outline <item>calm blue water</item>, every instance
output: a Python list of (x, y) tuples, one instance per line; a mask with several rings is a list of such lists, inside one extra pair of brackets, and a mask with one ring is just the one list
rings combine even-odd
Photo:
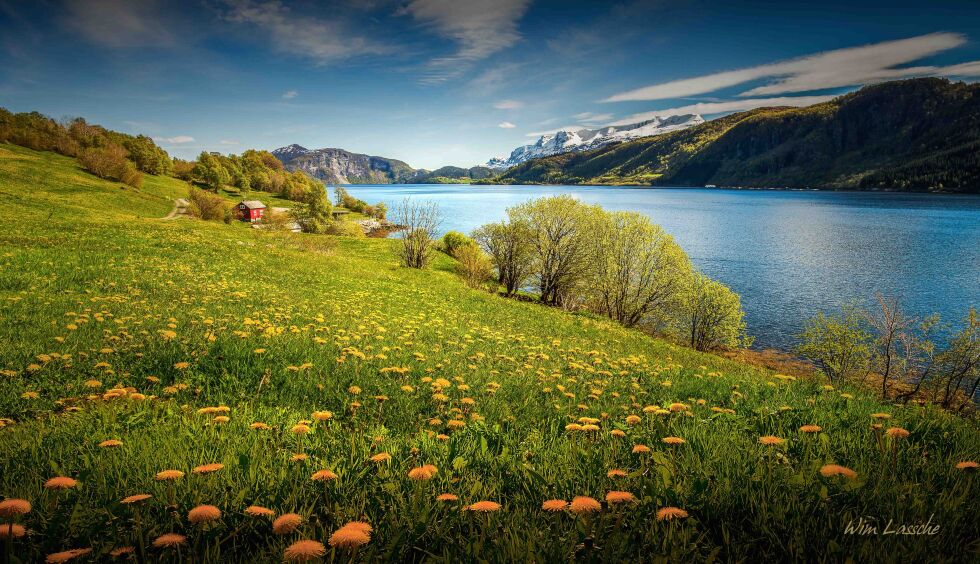
[(351, 195), (370, 202), (384, 201), (392, 209), (405, 197), (438, 202), (443, 220), (441, 231), (455, 230), (467, 233), (479, 225), (504, 218), (506, 208), (537, 197), (564, 193), (611, 210), (630, 210), (644, 213), (671, 233), (700, 269), (740, 293), (749, 330), (756, 338), (755, 347), (790, 348), (805, 319), (820, 311), (830, 311), (849, 301), (868, 305), (877, 291), (900, 298), (906, 312), (921, 315), (938, 312), (944, 321), (959, 324), (971, 304), (980, 308), (980, 196), (948, 196), (944, 195), (724, 190), (715, 189), (555, 186), (376, 185), (347, 186)]

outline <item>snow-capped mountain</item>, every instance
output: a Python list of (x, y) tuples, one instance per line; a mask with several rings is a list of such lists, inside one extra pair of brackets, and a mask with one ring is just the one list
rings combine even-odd
[(705, 122), (701, 115), (693, 114), (659, 117), (640, 123), (622, 126), (608, 126), (596, 129), (564, 129), (550, 134), (542, 135), (534, 144), (521, 146), (513, 150), (508, 158), (496, 157), (489, 160), (486, 166), (495, 170), (504, 170), (532, 159), (568, 152), (589, 150), (613, 143), (651, 136), (688, 128)]

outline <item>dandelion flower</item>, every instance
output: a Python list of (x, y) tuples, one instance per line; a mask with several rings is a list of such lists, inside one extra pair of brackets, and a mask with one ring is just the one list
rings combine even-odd
[(329, 420), (333, 417), (333, 413), (330, 411), (314, 411), (311, 416), (313, 420), (320, 421), (325, 421)]
[(607, 472), (607, 477), (612, 478), (626, 477), (628, 475), (627, 472), (621, 469), (612, 469)]
[(0, 539), (11, 539), (23, 537), (26, 533), (26, 529), (21, 525), (10, 523), (0, 524)]
[(322, 469), (312, 474), (311, 480), (316, 481), (329, 481), (337, 479), (338, 477), (335, 473), (328, 469)]
[(799, 431), (803, 433), (817, 433), (823, 430), (821, 426), (817, 425), (807, 424), (809, 425), (804, 425), (799, 428)]
[(872, 418), (881, 420), (886, 419), (888, 419), (892, 417), (890, 414), (886, 413), (875, 413), (871, 414)]
[(852, 469), (836, 464), (826, 464), (820, 468), (820, 474), (825, 477), (842, 476), (850, 479), (854, 479), (857, 477), (857, 473)]
[(291, 456), (291, 461), (297, 462), (298, 461), (304, 461), (309, 459), (309, 455), (308, 455), (304, 453), (296, 453)]
[(960, 470), (967, 472), (975, 472), (980, 466), (977, 462), (973, 461), (961, 461), (956, 464), (955, 467)]
[(375, 463), (380, 463), (387, 462), (391, 460), (391, 455), (385, 452), (381, 452), (372, 456), (370, 460)]
[(7, 517), (7, 518), (25, 514), (31, 512), (32, 506), (28, 500), (11, 498), (0, 502), (0, 517)]
[(122, 546), (114, 549), (109, 553), (111, 557), (115, 558), (135, 553), (135, 546)]
[(220, 463), (210, 463), (195, 467), (192, 472), (196, 474), (205, 474), (215, 472), (224, 468), (224, 465)]
[(272, 510), (261, 506), (254, 505), (247, 507), (244, 511), (245, 514), (255, 517), (269, 517), (274, 515), (276, 513)]
[(564, 500), (558, 499), (553, 499), (542, 502), (542, 509), (546, 511), (555, 512), (564, 511), (568, 506), (568, 502)]
[(179, 479), (185, 476), (183, 471), (177, 470), (169, 469), (171, 470), (165, 470), (157, 473), (155, 477), (156, 481), (171, 481)]
[(296, 424), (291, 429), (292, 433), (299, 435), (304, 435), (310, 433), (311, 429), (308, 425), (302, 424)]
[(674, 412), (678, 412), (685, 411), (689, 409), (687, 405), (682, 403), (677, 402), (671, 403), (668, 407), (669, 411)]
[(188, 514), (188, 520), (192, 523), (200, 523), (213, 521), (219, 519), (221, 515), (220, 509), (213, 505), (208, 505), (200, 505), (190, 510)]
[(478, 501), (468, 506), (468, 510), (476, 512), (496, 512), (500, 510), (501, 506), (500, 504), (492, 501)]
[(586, 496), (576, 496), (569, 505), (569, 510), (574, 513), (579, 514), (583, 514), (595, 512), (601, 510), (601, 504), (593, 498)]
[(434, 476), (436, 474), (424, 466), (411, 469), (408, 473), (408, 477), (412, 480), (419, 481), (424, 481), (431, 480)]
[(665, 507), (658, 510), (656, 514), (656, 519), (659, 521), (664, 521), (687, 518), (689, 516), (688, 512), (683, 509), (675, 507)]
[(285, 535), (294, 532), (299, 527), (302, 522), (302, 518), (300, 515), (293, 513), (287, 513), (274, 520), (273, 525), (273, 532), (278, 535)]
[(671, 436), (672, 437), (664, 437), (662, 440), (663, 443), (671, 445), (680, 445), (686, 443), (685, 439), (679, 437), (675, 437)]
[(98, 446), (104, 448), (119, 447), (123, 445), (122, 441), (114, 439), (108, 439), (110, 440), (105, 440), (99, 443)]
[(763, 445), (770, 446), (774, 446), (779, 445), (785, 443), (785, 439), (780, 438), (775, 436), (770, 435), (768, 436), (763, 436), (759, 438), (759, 443)]
[(128, 505), (138, 503), (152, 498), (152, 495), (146, 494), (135, 494), (126, 497), (121, 500), (121, 504), (126, 504)]
[(332, 534), (328, 541), (330, 546), (351, 549), (367, 544), (370, 540), (370, 534), (356, 527), (343, 526)]
[(633, 447), (632, 452), (632, 453), (636, 454), (643, 453), (648, 453), (650, 452), (650, 448), (645, 445), (641, 444), (638, 444)]
[(46, 557), (45, 562), (49, 564), (57, 564), (70, 561), (78, 557), (83, 556), (91, 552), (92, 548), (86, 548), (82, 549), (75, 549), (51, 554)]
[(326, 547), (321, 543), (314, 540), (300, 540), (287, 547), (284, 552), (284, 559), (287, 561), (307, 561), (316, 559), (326, 554)]
[(183, 535), (172, 533), (167, 533), (155, 538), (152, 544), (158, 548), (168, 548), (175, 547), (186, 544), (187, 538)]
[(613, 504), (629, 503), (635, 501), (636, 499), (632, 493), (623, 491), (610, 491), (605, 498), (608, 503)]
[(448, 502), (453, 502), (458, 500), (458, 496), (451, 493), (444, 493), (437, 496), (437, 501)]
[(619, 429), (615, 429), (610, 432), (611, 436), (619, 438), (624, 437), (626, 436), (625, 432)]
[(893, 438), (905, 438), (909, 436), (910, 432), (903, 428), (899, 427), (891, 427), (885, 431), (885, 434)]
[(45, 482), (44, 487), (51, 489), (69, 489), (77, 486), (78, 482), (71, 478), (58, 476), (60, 477), (54, 477)]
[(625, 420), (628, 425), (635, 425), (639, 423), (640, 423), (641, 419), (639, 416), (635, 415), (628, 415)]
[(259, 430), (270, 430), (271, 426), (263, 422), (254, 422), (248, 426), (252, 429)]

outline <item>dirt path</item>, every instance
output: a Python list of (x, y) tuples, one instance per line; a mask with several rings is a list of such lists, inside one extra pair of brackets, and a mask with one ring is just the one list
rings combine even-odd
[(174, 208), (165, 216), (161, 219), (167, 220), (171, 220), (181, 216), (186, 216), (189, 203), (186, 199), (182, 198), (177, 198), (174, 203)]

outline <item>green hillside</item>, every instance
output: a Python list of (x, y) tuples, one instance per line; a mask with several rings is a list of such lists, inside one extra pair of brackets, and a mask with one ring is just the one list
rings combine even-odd
[(507, 171), (499, 180), (512, 183), (631, 184), (671, 186), (733, 186), (918, 191), (980, 193), (980, 84), (951, 83), (943, 79), (914, 79), (870, 86), (825, 103), (803, 108), (768, 108), (730, 115), (689, 129), (579, 153), (569, 153), (530, 161)]
[[(0, 514), (30, 533), (2, 544), (12, 562), (38, 562), (59, 551), (92, 549), (78, 558), (104, 559), (119, 549), (152, 561), (282, 561), (286, 547), (301, 539), (336, 540), (326, 557), (333, 561), (502, 561), (806, 560), (818, 555), (828, 561), (969, 561), (980, 557), (975, 519), (980, 484), (956, 463), (980, 458), (977, 423), (930, 407), (883, 405), (861, 390), (827, 388), (822, 381), (796, 380), (659, 341), (609, 321), (491, 295), (464, 287), (444, 255), (427, 271), (400, 268), (394, 253), (396, 242), (272, 232), (186, 218), (162, 219), (189, 187), (181, 180), (147, 175), (140, 189), (91, 177), (68, 157), (1, 144), (0, 185), (6, 212), (0, 247), (0, 497), (28, 500), (31, 512), (16, 516), (0, 501)], [(936, 535), (879, 537), (846, 534), (846, 524), (862, 516), (908, 525), (929, 521), (940, 527)], [(295, 531), (269, 518), (244, 512), (253, 505), (302, 518)], [(373, 528), (367, 543), (354, 551), (338, 540), (363, 538), (340, 526), (362, 520)], [(583, 499), (556, 513), (542, 510), (542, 502), (581, 496), (601, 501), (599, 509)], [(909, 430), (907, 438), (872, 429), (872, 423)], [(120, 500), (139, 493), (153, 497), (130, 504)], [(821, 432), (804, 433), (802, 425), (819, 425)]]

